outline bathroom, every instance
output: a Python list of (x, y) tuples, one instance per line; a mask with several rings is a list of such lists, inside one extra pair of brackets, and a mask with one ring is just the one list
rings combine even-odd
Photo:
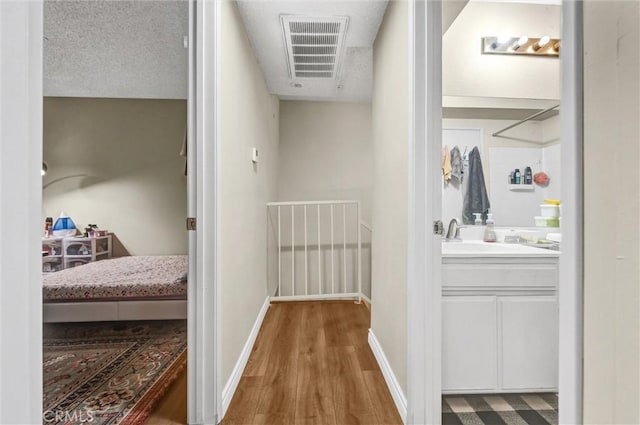
[(442, 365), (443, 423), (460, 423), (471, 417), (484, 423), (516, 423), (520, 418), (529, 423), (557, 423), (558, 357), (558, 263), (561, 239), (560, 82), (560, 60), (561, 2), (488, 2), (475, 0), (460, 9), (445, 6), (443, 10), (443, 66), (442, 289)]

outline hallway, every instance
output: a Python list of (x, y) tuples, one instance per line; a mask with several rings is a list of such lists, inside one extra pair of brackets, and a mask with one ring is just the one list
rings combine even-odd
[(224, 425), (255, 424), (402, 424), (383, 377), (367, 342), (367, 336), (370, 320), (370, 312), (364, 304), (356, 304), (352, 301), (333, 301), (329, 302), (295, 302), (271, 304), (237, 390), (223, 422)]

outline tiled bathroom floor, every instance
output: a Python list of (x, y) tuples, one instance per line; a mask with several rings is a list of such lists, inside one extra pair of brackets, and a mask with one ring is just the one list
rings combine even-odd
[(442, 425), (449, 425), (553, 425), (558, 425), (558, 401), (557, 394), (547, 393), (543, 394), (499, 394), (477, 395), (455, 395), (443, 396), (442, 407)]

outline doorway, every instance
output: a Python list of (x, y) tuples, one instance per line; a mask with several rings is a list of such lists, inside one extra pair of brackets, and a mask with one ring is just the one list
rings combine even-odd
[[(570, 215), (575, 217), (574, 224), (569, 224), (565, 231), (569, 243), (573, 245), (571, 258), (563, 257), (560, 262), (567, 258), (566, 268), (561, 265), (561, 276), (567, 277), (567, 286), (561, 289), (569, 294), (568, 300), (573, 300), (572, 307), (563, 310), (562, 301), (560, 306), (564, 327), (560, 330), (568, 344), (561, 343), (560, 350), (561, 356), (571, 367), (561, 370), (560, 385), (560, 391), (564, 394), (564, 388), (568, 388), (565, 399), (571, 403), (572, 407), (566, 409), (560, 408), (561, 412), (571, 412), (571, 416), (562, 422), (577, 423), (581, 411), (579, 400), (580, 377), (581, 373), (576, 361), (580, 357), (581, 343), (579, 337), (580, 311), (581, 307), (580, 296), (581, 291), (576, 276), (581, 267), (579, 251), (581, 244), (579, 237), (581, 203), (578, 195), (579, 191), (566, 191), (566, 193), (575, 193), (574, 202), (569, 202), (565, 196), (566, 204), (563, 213), (565, 217)], [(567, 84), (562, 84), (565, 90), (564, 95), (574, 101), (564, 102), (568, 106), (564, 108), (567, 118), (567, 123), (563, 128), (568, 140), (573, 144), (568, 148), (575, 154), (574, 158), (579, 158), (580, 146), (578, 142), (580, 138), (579, 121), (581, 119), (579, 104), (575, 99), (579, 99), (579, 93), (581, 93), (579, 76), (581, 51), (579, 31), (580, 5), (565, 4), (565, 20), (566, 24), (563, 30), (566, 34), (564, 50), (566, 55), (571, 55), (572, 59), (567, 66)], [(429, 317), (425, 317), (420, 311), (424, 311), (424, 306), (432, 303), (434, 299), (438, 300), (437, 295), (429, 296), (422, 289), (426, 274), (426, 270), (420, 265), (431, 262), (433, 255), (424, 256), (425, 249), (431, 250), (430, 245), (426, 248), (423, 242), (414, 249), (419, 258), (426, 260), (415, 262), (410, 272), (409, 297), (409, 304), (414, 299), (417, 304), (414, 309), (410, 307), (411, 317), (417, 319), (408, 325), (418, 339), (411, 342), (416, 349), (410, 352), (419, 353), (427, 339), (431, 342), (438, 341), (430, 337), (437, 338), (439, 324), (434, 327), (433, 322), (437, 320), (434, 315), (438, 310), (439, 302), (433, 305), (434, 309), (428, 311)], [(418, 415), (431, 414), (434, 410), (433, 406), (440, 405), (440, 392), (439, 388), (434, 392), (427, 390), (427, 383), (439, 383), (439, 362), (428, 361), (424, 362), (424, 356), (410, 355), (409, 360), (410, 368), (415, 374), (411, 379), (417, 384), (418, 391), (408, 391), (410, 410), (416, 409), (409, 417), (410, 421)], [(17, 300), (22, 300), (26, 303), (21, 305), (34, 305), (34, 308), (29, 311), (25, 310), (21, 313), (17, 308), (13, 317), (25, 319), (16, 322), (22, 323), (28, 331), (27, 334), (31, 337), (35, 336), (35, 342), (32, 337), (26, 347), (34, 347), (39, 345), (38, 331), (40, 320), (34, 322), (31, 316), (32, 311), (37, 311), (40, 304), (38, 293), (40, 288), (37, 283), (41, 259), (36, 255), (27, 262), (32, 267), (25, 267), (29, 272), (25, 279), (33, 283), (32, 287), (27, 286), (15, 288), (16, 292), (10, 303), (5, 303), (7, 310), (18, 305)], [(29, 193), (32, 189), (35, 194), (41, 182), (40, 171), (40, 159), (33, 161), (33, 152), (39, 152), (37, 138), (27, 137), (33, 144), (33, 151), (30, 155), (26, 146), (24, 146), (24, 157), (35, 163), (31, 178), (16, 183), (13, 187), (16, 191), (15, 199), (20, 199), (20, 193)], [(435, 6), (430, 1), (424, 9), (419, 3), (415, 9), (416, 22), (415, 31), (426, 28), (425, 22), (437, 24), (429, 27), (434, 31), (433, 37), (441, 36), (438, 24), (440, 18), (435, 18), (441, 13), (438, 9), (435, 14), (431, 8)], [(418, 227), (411, 227), (418, 230), (414, 241), (427, 240), (427, 231), (431, 231), (432, 218), (436, 217), (435, 213), (429, 211), (426, 203), (416, 201), (413, 205), (418, 213)], [(30, 396), (38, 392), (39, 380), (37, 373), (33, 373), (33, 382), (24, 382), (18, 379), (12, 381), (19, 382), (13, 388), (17, 398), (23, 400), (35, 400)], [(25, 19), (32, 24), (31, 31), (40, 35), (41, 19), (36, 7), (24, 5), (20, 12)], [(39, 63), (38, 43), (30, 49), (28, 45), (24, 46), (24, 56), (16, 55), (13, 62), (17, 65), (21, 63)], [(21, 360), (25, 370), (36, 370), (40, 360), (40, 354), (36, 353), (29, 357)], [(209, 51), (206, 55), (201, 56), (209, 60), (200, 63), (199, 75), (204, 75), (205, 67), (209, 71), (213, 70), (213, 51)], [(19, 162), (7, 163), (8, 168), (2, 167), (9, 173), (14, 171), (16, 176), (29, 167), (22, 167)], [(420, 40), (426, 40), (425, 36), (415, 42), (412, 51), (418, 53), (418, 58), (420, 50), (433, 53), (432, 48), (437, 51), (437, 46), (429, 46), (429, 50), (424, 50), (425, 46)], [(29, 82), (26, 86), (39, 88), (38, 76), (33, 80), (34, 75), (24, 72), (24, 79)], [(25, 239), (25, 246), (31, 245), (30, 251), (36, 252), (40, 231), (29, 239), (29, 244)], [(422, 97), (422, 103), (415, 106), (414, 112), (430, 110), (437, 115), (437, 108), (432, 110), (427, 108), (426, 97)], [(580, 167), (576, 164), (569, 164), (570, 168), (565, 168), (567, 174), (571, 176), (580, 175)], [(31, 422), (38, 422), (42, 411), (36, 406), (35, 410), (30, 408)], [(29, 116), (38, 118), (37, 95), (31, 104)], [(40, 229), (40, 222), (39, 213), (34, 213), (30, 220), (34, 229)], [(201, 374), (196, 376), (208, 376), (213, 373), (215, 362), (205, 369), (200, 369)], [(28, 39), (29, 28), (20, 28), (15, 28), (15, 34), (22, 34), (24, 41)], [(433, 152), (434, 158), (439, 158), (440, 150), (440, 138), (435, 134), (429, 135), (439, 141)], [(211, 6), (207, 20), (202, 13), (198, 18), (213, 23), (216, 19), (208, 20), (215, 16)], [(423, 87), (419, 84), (417, 88), (421, 91), (429, 89), (430, 93), (435, 89), (427, 78), (427, 87)], [(414, 134), (424, 134), (426, 126), (414, 125)], [(424, 61), (416, 61), (416, 69), (423, 71), (427, 68)], [(214, 344), (203, 344), (200, 351), (213, 351)], [(439, 170), (439, 159), (432, 164), (432, 170)], [(214, 110), (211, 103), (203, 102), (209, 112)], [(16, 422), (25, 418), (22, 411), (19, 416), (13, 416)], [(17, 110), (26, 106), (22, 103), (17, 103), (12, 106)], [(213, 226), (214, 221), (201, 223), (201, 228), (208, 226)], [(415, 190), (416, 200), (425, 194), (419, 190)], [(207, 135), (212, 135), (216, 132), (211, 131), (214, 127), (209, 123)], [(16, 255), (16, 264), (22, 264), (25, 260)], [(210, 212), (215, 211), (213, 201), (206, 210)], [(34, 132), (38, 132), (38, 123), (30, 127)], [(215, 37), (215, 31), (207, 32), (207, 37)], [(202, 37), (202, 30), (205, 25), (199, 25), (199, 37)], [(214, 379), (201, 379), (200, 382), (214, 382)], [(201, 108), (198, 112), (201, 117), (206, 113)], [(213, 183), (213, 176), (209, 175), (207, 182)], [(434, 189), (440, 189), (440, 183), (432, 185)], [(413, 181), (426, 182), (422, 177)], [(424, 184), (420, 183), (417, 188), (424, 189)], [(3, 378), (11, 376), (3, 372)], [(440, 413), (436, 407), (436, 419)], [(213, 323), (213, 318), (209, 317), (208, 322)], [(420, 295), (419, 299), (412, 298), (412, 296)], [(208, 336), (213, 335), (212, 333), (201, 333)], [(212, 90), (211, 84), (205, 89)], [(201, 400), (202, 405), (205, 399), (212, 399), (207, 397)], [(23, 99), (29, 99), (28, 93)], [(414, 173), (420, 173), (419, 167)], [(416, 388), (410, 383), (409, 388)], [(215, 190), (212, 184), (209, 189)], [(213, 254), (207, 258), (215, 258)], [(209, 159), (215, 159), (212, 154)], [(199, 354), (196, 357), (206, 357)], [(423, 123), (420, 119), (417, 124)], [(212, 308), (205, 311), (214, 311)], [(419, 148), (417, 154), (422, 152)], [(214, 171), (208, 167), (209, 172)], [(198, 45), (203, 49), (203, 44)], [(434, 76), (430, 72), (428, 76)], [(208, 100), (215, 97), (207, 97)], [(437, 419), (431, 422), (437, 423)], [(14, 215), (10, 217), (19, 218)], [(439, 95), (434, 98), (439, 99)], [(21, 187), (20, 183), (25, 183)], [(16, 237), (17, 241), (21, 237)], [(211, 355), (210, 359), (215, 359)], [(434, 7), (439, 8), (438, 4)]]
[[(568, 151), (570, 158), (564, 157), (562, 175), (570, 177), (562, 183), (563, 196), (568, 196), (571, 213), (567, 214), (564, 206), (563, 237), (569, 248), (560, 258), (559, 279), (564, 284), (560, 286), (559, 303), (560, 316), (570, 324), (563, 323), (559, 330), (559, 344), (560, 372), (559, 381), (560, 394), (566, 394), (560, 397), (560, 421), (568, 420), (573, 423), (580, 419), (580, 363), (579, 348), (581, 317), (574, 305), (581, 303), (580, 275), (570, 271), (575, 269), (576, 264), (580, 264), (580, 247), (575, 245), (581, 240), (575, 229), (580, 228), (581, 216), (572, 208), (581, 205), (579, 183), (575, 178), (576, 171), (582, 169), (580, 164), (571, 153), (581, 152), (580, 116), (576, 112), (581, 104), (581, 98), (576, 89), (575, 75), (581, 75), (580, 45), (576, 43), (575, 25), (580, 21), (580, 9), (563, 3), (563, 52), (569, 57), (563, 64), (562, 103), (568, 111), (562, 114), (561, 130), (563, 141), (567, 140), (567, 146), (562, 147), (563, 154)], [(427, 326), (426, 346), (440, 346), (440, 312), (440, 265), (429, 271), (427, 280), (437, 284), (428, 286), (425, 297), (427, 304), (434, 313), (429, 313), (424, 322)], [(437, 423), (441, 421), (440, 405), (442, 362), (427, 363), (426, 376), (425, 403), (427, 414), (438, 413), (426, 421)], [(428, 162), (432, 170), (438, 170), (439, 182), (433, 186), (430, 173), (427, 177), (427, 187), (433, 187), (430, 205), (437, 203), (436, 212), (432, 215), (427, 207), (427, 223), (431, 224), (441, 214), (440, 195), (442, 188), (441, 163)], [(431, 95), (439, 91), (430, 84), (434, 81), (440, 88), (442, 79), (432, 68), (427, 67), (427, 86)], [(427, 104), (427, 121), (436, 119), (439, 123), (441, 107), (440, 101), (433, 101)], [(437, 64), (440, 58), (439, 45), (426, 44), (427, 63)], [(440, 9), (427, 6), (424, 11), (426, 22), (440, 22), (442, 15)], [(441, 158), (441, 133), (431, 135), (437, 143), (427, 148), (434, 158)], [(428, 243), (425, 248), (428, 258), (438, 258), (440, 239), (437, 250)], [(431, 37), (441, 38), (441, 28), (437, 25), (432, 25), (429, 33)], [(416, 69), (421, 65), (417, 60)], [(576, 223), (566, 224), (575, 219)], [(435, 322), (437, 330), (432, 330)], [(446, 270), (442, 269), (443, 279)], [(568, 214), (572, 220), (566, 220)], [(439, 229), (434, 227), (436, 234)]]
[[(42, 419), (46, 422), (94, 420), (105, 421), (117, 416), (120, 420), (157, 421), (168, 411), (157, 412), (168, 392), (182, 397), (173, 406), (174, 422), (187, 421), (187, 301), (189, 250), (185, 223), (188, 207), (187, 156), (188, 35), (189, 31), (188, 4), (184, 2), (117, 3), (45, 2), (43, 6), (44, 33), (42, 214), (45, 224), (42, 245), (44, 399)], [(155, 367), (140, 373), (149, 358), (156, 358)]]

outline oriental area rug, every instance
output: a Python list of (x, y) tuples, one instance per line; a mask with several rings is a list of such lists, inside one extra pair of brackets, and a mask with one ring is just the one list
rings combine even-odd
[(43, 424), (55, 424), (66, 425), (87, 423), (94, 425), (123, 425), (142, 424), (173, 381), (185, 371), (187, 340), (186, 321), (182, 320), (154, 321), (45, 324), (43, 331), (44, 340), (43, 345)]

